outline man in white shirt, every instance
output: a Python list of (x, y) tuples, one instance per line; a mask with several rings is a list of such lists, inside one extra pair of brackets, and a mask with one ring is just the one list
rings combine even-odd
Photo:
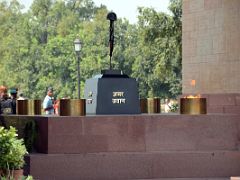
[(51, 87), (49, 87), (47, 91), (47, 94), (43, 102), (43, 108), (45, 112), (46, 115), (53, 115), (54, 113), (54, 109), (52, 100), (53, 94), (53, 88)]

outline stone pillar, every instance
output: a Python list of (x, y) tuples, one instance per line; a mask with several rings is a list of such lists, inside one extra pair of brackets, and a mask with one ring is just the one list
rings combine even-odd
[[(183, 60), (182, 64), (183, 68), (183, 94), (201, 94), (208, 98), (208, 112), (233, 113), (240, 113), (240, 0), (183, 0)], [(196, 82), (195, 86), (191, 86), (192, 79)]]

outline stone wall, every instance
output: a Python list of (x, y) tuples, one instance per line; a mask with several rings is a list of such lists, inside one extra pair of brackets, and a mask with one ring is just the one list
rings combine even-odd
[[(183, 94), (223, 94), (240, 93), (240, 14), (240, 0), (183, 0)], [(191, 86), (191, 80), (193, 79), (197, 81), (195, 86)]]

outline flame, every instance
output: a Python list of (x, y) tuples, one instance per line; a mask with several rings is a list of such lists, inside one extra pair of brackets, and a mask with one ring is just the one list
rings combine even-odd
[[(195, 95), (187, 95), (183, 98), (195, 99), (193, 98), (201, 98), (201, 95), (199, 94)], [(192, 79), (190, 83), (191, 87), (195, 87), (196, 85), (196, 80), (194, 79)]]
[(196, 80), (192, 79), (194, 80), (191, 80), (191, 84), (190, 82), (191, 86), (195, 86), (196, 84)]
[(188, 95), (183, 98), (192, 98), (190, 99), (195, 98), (201, 98), (201, 95), (200, 94), (196, 95)]

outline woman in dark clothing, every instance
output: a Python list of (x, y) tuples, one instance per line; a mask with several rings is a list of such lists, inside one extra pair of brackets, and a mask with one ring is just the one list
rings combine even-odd
[(13, 114), (13, 104), (12, 100), (8, 97), (7, 90), (8, 89), (4, 86), (0, 86), (0, 114)]

